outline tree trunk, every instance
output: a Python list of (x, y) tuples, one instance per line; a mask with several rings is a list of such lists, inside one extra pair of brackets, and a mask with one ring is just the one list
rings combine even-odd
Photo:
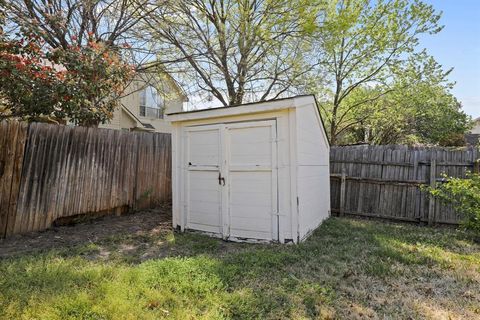
[(337, 118), (338, 104), (336, 103), (337, 97), (338, 96), (335, 97), (334, 106), (332, 110), (332, 118), (330, 126), (330, 138), (329, 136), (330, 141), (329, 141), (331, 145), (336, 145), (337, 143), (337, 131), (338, 127)]
[(330, 128), (330, 145), (336, 145), (337, 141), (336, 126), (336, 121), (332, 119), (332, 122)]

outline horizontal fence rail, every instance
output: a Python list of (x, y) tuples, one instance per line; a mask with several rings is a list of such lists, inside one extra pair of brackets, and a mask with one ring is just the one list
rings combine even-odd
[(461, 219), (461, 215), (453, 210), (450, 206), (438, 201), (423, 190), (421, 186), (429, 186), (433, 187), (444, 181), (444, 175), (455, 177), (465, 177), (467, 171), (478, 172), (478, 150), (473, 147), (464, 148), (412, 147), (393, 145), (387, 146), (354, 146), (332, 147), (330, 153), (331, 191), (331, 199), (332, 213), (339, 215), (353, 215), (432, 224), (436, 223), (449, 224), (458, 224)]
[(0, 122), (0, 238), (15, 234), (46, 229), (55, 221), (78, 215), (120, 212), (151, 207), (171, 199), (171, 140), (169, 134), (135, 132), (34, 123), (28, 125), (20, 122)]

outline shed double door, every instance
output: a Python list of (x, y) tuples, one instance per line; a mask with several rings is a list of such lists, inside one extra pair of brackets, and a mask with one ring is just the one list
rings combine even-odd
[(278, 240), (278, 204), (276, 121), (272, 120), (263, 121), (245, 122), (200, 126), (186, 128), (186, 180), (185, 187), (186, 219), (185, 224), (186, 228), (221, 234), (226, 239), (234, 239), (251, 238), (269, 240)]

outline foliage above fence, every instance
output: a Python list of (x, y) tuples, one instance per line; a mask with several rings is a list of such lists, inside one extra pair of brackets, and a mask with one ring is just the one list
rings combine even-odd
[(436, 223), (457, 224), (462, 217), (449, 206), (436, 200), (425, 190), (420, 187), (426, 185), (433, 187), (444, 180), (443, 175), (463, 178), (468, 171), (479, 170), (475, 164), (479, 155), (478, 150), (472, 147), (468, 148), (412, 147), (391, 145), (393, 146), (358, 146), (332, 147), (330, 154), (332, 213), (356, 215), (406, 221)]
[(16, 122), (0, 122), (0, 237), (23, 232), (47, 229), (56, 219), (83, 214), (101, 213), (149, 207), (171, 198), (171, 143), (169, 134), (132, 132), (103, 129), (53, 125), (38, 123), (27, 124)]

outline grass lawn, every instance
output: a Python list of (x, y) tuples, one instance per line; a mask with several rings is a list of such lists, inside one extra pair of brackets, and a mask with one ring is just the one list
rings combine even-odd
[(156, 319), (160, 318), (183, 319), (291, 319), (380, 318), (480, 319), (480, 244), (474, 242), (470, 234), (446, 228), (431, 228), (351, 219), (329, 218), (305, 243), (298, 245), (265, 245), (228, 243), (197, 234), (175, 234), (166, 229), (113, 235), (105, 239), (68, 247), (14, 255), (0, 260), (0, 319)]

